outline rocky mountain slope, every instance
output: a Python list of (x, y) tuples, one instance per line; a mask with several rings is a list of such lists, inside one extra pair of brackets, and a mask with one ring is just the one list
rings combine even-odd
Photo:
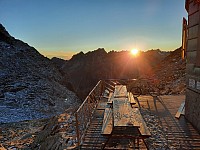
[[(151, 72), (153, 67), (154, 67), (164, 59), (170, 53), (166, 52), (163, 52), (159, 50), (152, 50), (145, 52), (141, 52), (139, 57), (134, 57), (132, 56), (129, 51), (124, 51), (118, 52), (112, 51), (107, 53), (104, 48), (100, 48), (90, 52), (85, 53), (81, 52), (73, 56), (69, 61), (65, 61), (63, 65), (59, 68), (64, 74), (68, 74), (69, 79), (72, 84), (74, 89), (80, 98), (84, 99), (87, 95), (89, 91), (93, 88), (98, 81), (102, 79), (121, 79), (136, 78), (145, 72)], [(60, 61), (53, 61), (57, 64), (60, 64)]]
[(154, 68), (154, 72), (152, 74), (153, 78), (155, 78), (159, 80), (162, 87), (161, 93), (164, 94), (168, 95), (169, 94), (184, 94), (186, 89), (186, 59), (182, 59), (181, 54), (181, 47), (171, 52), (165, 59), (161, 61), (159, 65), (158, 65)]
[(21, 41), (16, 39), (9, 34), (0, 23), (0, 123), (15, 122), (25, 120), (30, 120), (40, 118), (45, 118), (63, 112), (67, 109), (71, 107), (76, 107), (79, 101), (76, 95), (71, 91), (67, 88), (70, 84), (68, 83), (68, 79), (63, 75), (51, 61), (40, 54), (36, 49)]

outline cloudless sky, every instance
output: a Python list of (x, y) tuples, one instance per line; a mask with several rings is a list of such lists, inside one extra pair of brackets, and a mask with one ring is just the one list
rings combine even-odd
[(185, 0), (0, 0), (0, 23), (2, 23), (11, 35), (18, 39), (22, 40), (35, 48), (44, 55), (50, 57), (55, 56), (64, 58), (68, 58), (75, 53), (81, 51), (85, 52), (99, 48), (104, 48), (108, 51), (113, 50), (130, 50), (133, 48), (137, 48), (141, 50), (156, 49), (158, 48), (162, 50), (173, 50), (181, 46), (182, 18), (186, 16), (185, 6)]

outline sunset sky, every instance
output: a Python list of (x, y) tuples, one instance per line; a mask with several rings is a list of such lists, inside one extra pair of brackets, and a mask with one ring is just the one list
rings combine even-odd
[(162, 50), (173, 50), (181, 46), (182, 18), (186, 16), (184, 5), (185, 0), (0, 0), (0, 23), (2, 23), (11, 35), (22, 40), (35, 48), (44, 55), (50, 57), (54, 56), (69, 59), (74, 54), (81, 51), (85, 52), (99, 48), (104, 48), (108, 51), (113, 50), (129, 50), (136, 48), (141, 50), (156, 49), (158, 48)]

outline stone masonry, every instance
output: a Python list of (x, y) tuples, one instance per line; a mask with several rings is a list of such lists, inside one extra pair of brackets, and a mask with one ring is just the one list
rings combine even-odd
[(186, 74), (187, 72), (186, 80), (187, 88), (186, 93), (185, 114), (186, 118), (193, 124), (193, 126), (197, 128), (200, 133), (200, 2), (197, 0), (186, 0), (186, 9), (188, 13), (188, 22), (187, 33), (188, 31), (187, 40), (186, 57), (187, 61), (186, 66)]

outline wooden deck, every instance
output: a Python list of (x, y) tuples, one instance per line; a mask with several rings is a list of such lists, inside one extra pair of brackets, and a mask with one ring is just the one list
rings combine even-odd
[[(141, 96), (136, 99), (140, 109), (141, 108), (148, 109), (149, 111), (158, 117), (162, 128), (168, 132), (165, 133), (168, 140), (171, 145), (173, 145), (174, 149), (189, 149), (200, 150), (200, 135), (186, 119), (182, 116), (178, 119), (174, 118), (182, 102), (185, 98), (184, 96), (168, 96), (154, 97), (154, 98), (150, 96)], [(104, 109), (102, 109), (102, 106), (107, 106), (100, 103), (99, 105), (101, 105), (101, 109), (97, 109), (95, 112), (94, 117), (86, 133), (84, 142), (83, 143), (81, 147), (81, 149), (101, 149), (102, 145), (102, 143), (106, 142), (106, 137), (102, 135), (101, 136), (101, 132), (103, 121), (104, 113)], [(112, 139), (114, 140), (110, 140), (108, 144), (106, 145), (105, 149), (132, 149), (133, 145), (133, 142), (129, 140), (117, 139)], [(147, 149), (144, 142), (140, 139), (140, 149)], [(103, 103), (107, 103), (108, 99), (104, 98), (100, 101)], [(159, 143), (154, 143), (155, 145), (160, 143), (158, 139), (157, 141)]]
[(168, 137), (168, 141), (173, 145), (174, 145), (174, 149), (191, 149), (200, 150), (200, 135), (194, 127), (182, 116), (178, 119), (174, 118), (181, 104), (185, 98), (185, 96), (184, 95), (180, 96), (172, 96), (168, 95), (170, 96), (153, 97), (155, 98), (148, 96), (141, 96), (137, 99), (140, 103), (140, 107), (146, 108), (148, 109), (154, 114), (158, 117), (162, 127), (165, 130), (167, 130), (166, 135)]

